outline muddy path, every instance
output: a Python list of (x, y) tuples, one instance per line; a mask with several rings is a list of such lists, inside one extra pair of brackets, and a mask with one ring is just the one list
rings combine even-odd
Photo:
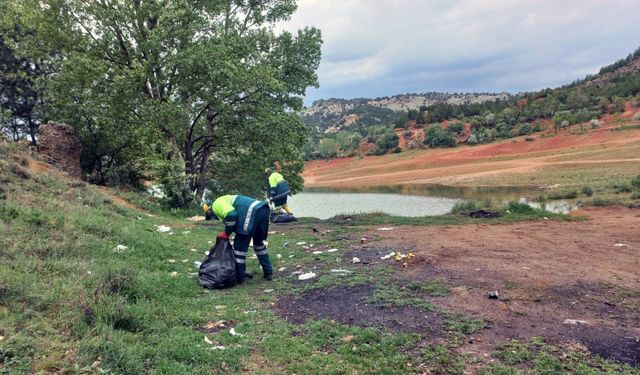
[[(448, 296), (427, 298), (437, 307), (437, 312), (426, 313), (413, 307), (383, 308), (367, 303), (371, 287), (344, 287), (316, 289), (291, 299), (282, 300), (276, 309), (278, 314), (296, 323), (311, 319), (327, 319), (349, 324), (373, 326), (393, 331), (420, 333), (427, 342), (437, 342), (443, 337), (441, 312), (459, 314), (487, 321), (487, 328), (473, 334), (455, 350), (481, 358), (488, 358), (496, 347), (511, 339), (528, 340), (541, 336), (551, 343), (581, 348), (601, 357), (636, 366), (640, 366), (640, 209), (614, 208), (593, 209), (576, 213), (589, 216), (587, 220), (566, 222), (542, 221), (495, 225), (483, 219), (476, 225), (436, 227), (402, 226), (382, 232), (370, 227), (363, 236), (378, 239), (351, 248), (350, 256), (359, 256), (362, 261), (358, 269), (374, 273), (378, 264), (391, 264), (393, 271), (392, 280), (401, 285), (432, 280), (442, 280), (450, 286)], [(392, 251), (416, 254), (407, 263), (380, 260), (381, 256)], [(488, 299), (488, 292), (498, 291), (499, 299)]]

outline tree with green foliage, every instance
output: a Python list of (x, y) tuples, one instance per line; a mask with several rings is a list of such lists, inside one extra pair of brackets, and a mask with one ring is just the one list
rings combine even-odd
[[(215, 173), (224, 164), (251, 160), (250, 165), (236, 165), (234, 178), (243, 175), (255, 175), (257, 171), (278, 161), (283, 165), (298, 165), (297, 172), (301, 170), (301, 149), (306, 139), (306, 130), (295, 111), (302, 109), (302, 99), (307, 87), (317, 85), (316, 70), (320, 60), (321, 33), (316, 28), (306, 28), (295, 33), (274, 31), (273, 25), (289, 18), (296, 8), (295, 0), (228, 0), (212, 2), (142, 2), (138, 0), (88, 2), (77, 0), (59, 0), (42, 10), (47, 25), (55, 31), (44, 35), (69, 35), (74, 47), (67, 49), (62, 70), (49, 85), (54, 117), (75, 126), (90, 149), (99, 145), (107, 150), (85, 153), (94, 169), (99, 167), (101, 155), (117, 151), (116, 164), (136, 165), (150, 155), (167, 162), (182, 164), (191, 189), (201, 196), (208, 178), (232, 178)], [(35, 0), (20, 0), (37, 8)]]
[(319, 141), (318, 147), (318, 152), (322, 158), (329, 158), (334, 157), (337, 155), (339, 147), (338, 143), (335, 139), (329, 138), (324, 138)]
[(377, 148), (374, 154), (380, 155), (388, 153), (388, 152), (397, 148), (399, 143), (399, 138), (395, 132), (391, 131), (387, 131), (379, 137), (376, 143)]
[(454, 147), (458, 144), (455, 138), (449, 131), (436, 124), (434, 124), (425, 129), (425, 138), (424, 143), (433, 148), (442, 147)]

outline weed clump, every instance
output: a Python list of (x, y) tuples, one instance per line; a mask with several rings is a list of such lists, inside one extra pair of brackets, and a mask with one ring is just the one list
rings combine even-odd
[(467, 200), (465, 201), (457, 202), (453, 207), (450, 212), (454, 214), (458, 213), (461, 213), (474, 211), (478, 209), (477, 204), (473, 201)]
[(594, 193), (592, 188), (588, 186), (583, 186), (581, 189), (581, 194), (588, 197), (593, 196)]

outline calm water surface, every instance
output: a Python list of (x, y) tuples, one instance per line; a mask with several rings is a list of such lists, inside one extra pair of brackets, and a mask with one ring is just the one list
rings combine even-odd
[[(470, 199), (475, 200), (490, 199), (497, 203), (512, 201), (528, 202), (542, 193), (540, 188), (531, 186), (465, 187), (433, 185), (408, 184), (374, 188), (341, 190), (331, 189), (309, 189), (290, 198), (289, 203), (297, 217), (313, 217), (321, 219), (327, 219), (340, 214), (348, 214), (381, 212), (397, 216), (414, 217), (440, 215), (448, 213), (458, 201)], [(571, 208), (563, 202), (556, 202), (546, 207), (549, 211), (562, 212), (568, 212)]]

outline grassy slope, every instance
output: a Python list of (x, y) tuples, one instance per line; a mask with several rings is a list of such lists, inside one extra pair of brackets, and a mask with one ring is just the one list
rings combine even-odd
[[(328, 246), (346, 249), (352, 240), (359, 240), (360, 228), (332, 226), (333, 231), (322, 238), (313, 234), (311, 221), (283, 234), (272, 235), (269, 240), (275, 269), (286, 267), (291, 271), (298, 265), (305, 271), (315, 266), (321, 271), (315, 283), (301, 285), (293, 276), (281, 276), (270, 284), (257, 278), (247, 284), (223, 291), (202, 290), (190, 274), (196, 271), (193, 262), (202, 260), (212, 238), (219, 228), (192, 224), (184, 220), (185, 213), (165, 212), (151, 204), (143, 205), (147, 212), (123, 208), (90, 186), (63, 178), (56, 173), (35, 173), (32, 163), (7, 145), (0, 143), (0, 341), (0, 368), (2, 373), (145, 373), (179, 374), (240, 373), (407, 373), (431, 368), (438, 373), (457, 373), (474, 360), (457, 354), (451, 349), (485, 324), (463, 317), (451, 317), (448, 323), (448, 344), (423, 347), (417, 351), (414, 346), (421, 338), (416, 334), (393, 334), (372, 328), (351, 327), (328, 321), (311, 321), (299, 327), (288, 323), (272, 313), (272, 306), (278, 298), (307, 289), (343, 284), (345, 279), (330, 274), (326, 268), (350, 268), (348, 260), (328, 256), (319, 260), (294, 245), (285, 248), (284, 242), (313, 241), (317, 247)], [(391, 269), (380, 267), (375, 273), (356, 274), (345, 282), (350, 285), (367, 284), (376, 288), (372, 299), (380, 304), (430, 306), (427, 301), (401, 287), (388, 285)], [(243, 336), (232, 336), (228, 328), (206, 335), (198, 330), (203, 324), (227, 320)], [(435, 282), (411, 287), (435, 295), (447, 294), (446, 287)], [(174, 235), (158, 233), (153, 225), (171, 225)], [(496, 366), (484, 368), (487, 373), (515, 373)], [(557, 366), (561, 353), (544, 357), (545, 361)], [(606, 362), (603, 369), (633, 371)], [(205, 337), (217, 345), (224, 345), (226, 350), (213, 350)], [(250, 270), (259, 274), (256, 260), (248, 262)], [(129, 249), (121, 253), (113, 250), (120, 243)], [(264, 288), (275, 289), (267, 294)]]

